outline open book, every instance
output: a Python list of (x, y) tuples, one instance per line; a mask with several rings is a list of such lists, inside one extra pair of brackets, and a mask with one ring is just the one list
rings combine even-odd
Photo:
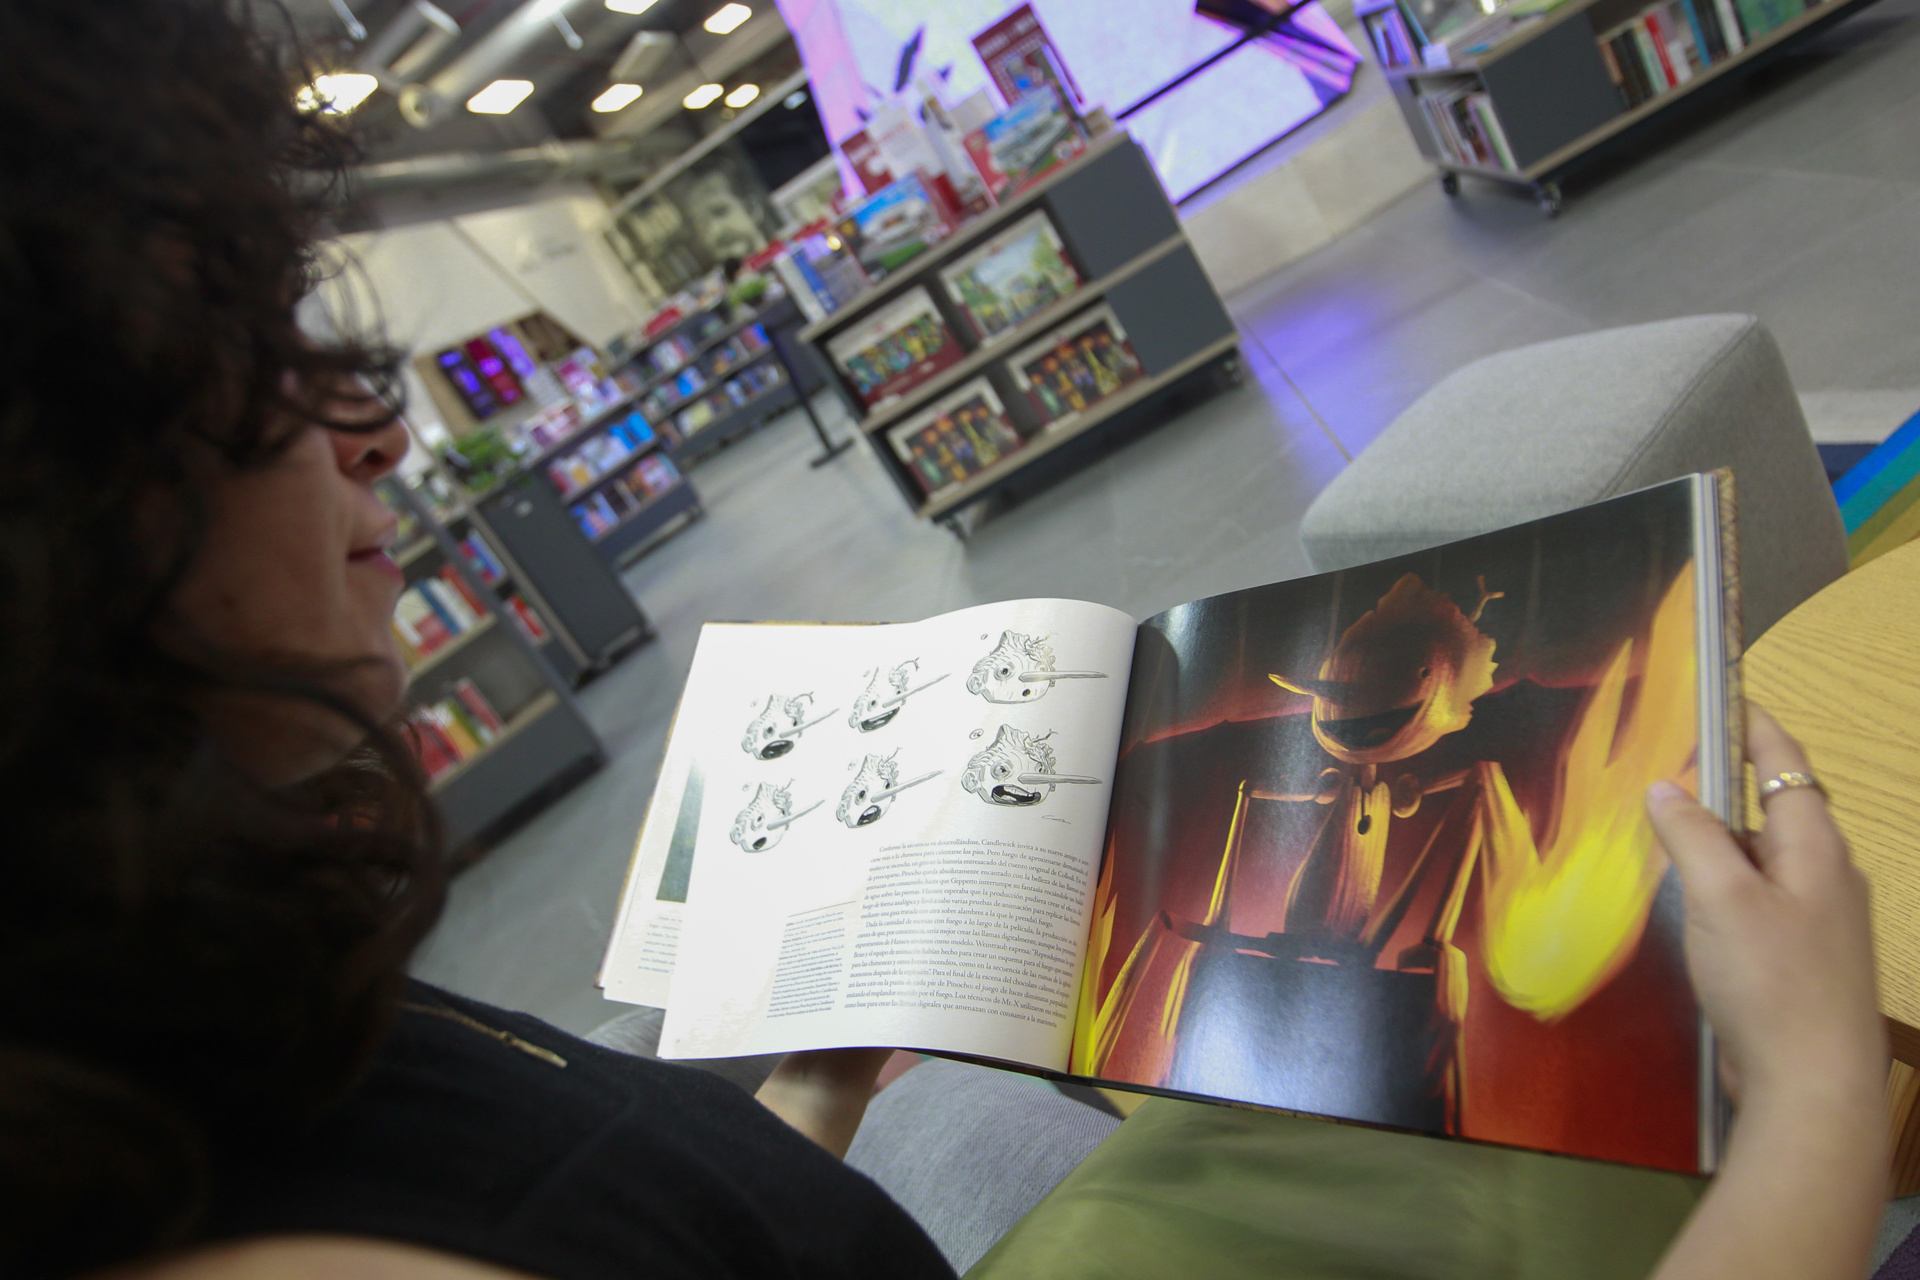
[(1046, 1075), (1687, 1171), (1714, 1167), (1723, 1117), (1711, 1045), (1685, 976), (1678, 884), (1652, 838), (1641, 797), (1652, 780), (1678, 777), (1728, 822), (1741, 816), (1729, 479), (1702, 474), (1511, 529), (1372, 565), (1220, 595), (1139, 622), (1104, 606), (1064, 600), (1016, 600), (893, 625), (709, 625), (702, 634), (600, 979), (609, 998), (666, 1007), (662, 1056), (693, 1058), (886, 1044), (990, 1061)]

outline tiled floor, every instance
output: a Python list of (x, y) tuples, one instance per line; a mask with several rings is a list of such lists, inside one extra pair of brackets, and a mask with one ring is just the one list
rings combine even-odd
[[(1510, 346), (1605, 326), (1713, 310), (1753, 310), (1771, 325), (1815, 417), (1853, 417), (1884, 433), (1920, 403), (1920, 0), (1884, 0), (1632, 164), (1570, 192), (1565, 214), (1549, 223), (1527, 199), (1472, 183), (1457, 201), (1419, 189), (1347, 237), (1230, 300), (1246, 337), (1249, 382), (983, 527), (968, 545), (911, 520), (876, 461), (859, 450), (818, 471), (804, 465), (817, 446), (801, 421), (788, 420), (724, 453), (694, 474), (711, 515), (627, 574), (662, 637), (584, 692), (582, 702), (608, 743), (611, 765), (508, 839), (457, 882), (445, 920), (417, 960), (421, 976), (583, 1031), (617, 1010), (596, 994), (593, 978), (699, 624), (706, 619), (909, 619), (985, 600), (1040, 594), (1093, 598), (1141, 615), (1186, 599), (1304, 572), (1294, 530), (1310, 498), (1426, 387), (1467, 361)], [(1326, 429), (1288, 388), (1276, 358), (1310, 398)]]

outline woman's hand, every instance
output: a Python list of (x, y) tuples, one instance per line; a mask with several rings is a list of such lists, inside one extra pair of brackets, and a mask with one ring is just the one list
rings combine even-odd
[(808, 1051), (789, 1054), (755, 1094), (759, 1101), (792, 1126), (835, 1155), (844, 1159), (872, 1096), (880, 1072), (894, 1052), (892, 1048), (857, 1048)]
[[(1661, 783), (1649, 791), (1648, 808), (1656, 833), (1678, 870), (1685, 890), (1687, 962), (1701, 1005), (1716, 1034), (1741, 1111), (1717, 1183), (1662, 1263), (1660, 1280), (1699, 1276), (1857, 1277), (1864, 1274), (1881, 1214), (1888, 1173), (1885, 1032), (1876, 1000), (1867, 887), (1816, 789), (1783, 789), (1765, 802), (1765, 826), (1745, 851), (1710, 813), (1673, 785)], [(1749, 754), (1760, 779), (1811, 770), (1797, 743), (1763, 710), (1749, 705)]]

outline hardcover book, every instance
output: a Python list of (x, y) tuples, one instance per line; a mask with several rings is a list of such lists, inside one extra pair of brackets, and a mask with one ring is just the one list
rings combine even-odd
[(996, 392), (986, 378), (975, 378), (886, 433), (894, 454), (906, 463), (927, 497), (939, 496), (1022, 446), (1022, 439), (1012, 425)]
[(1043, 85), (1012, 102), (1006, 110), (964, 136), (964, 146), (995, 202), (1009, 199), (1055, 169), (1074, 160), (1087, 149), (1085, 126), (1066, 106), (1059, 90)]
[(920, 175), (910, 174), (896, 180), (856, 204), (838, 224), (839, 235), (871, 280), (877, 281), (930, 246), (945, 238), (950, 229), (943, 212)]
[(1077, 289), (1081, 281), (1049, 216), (1038, 210), (941, 270), (939, 278), (949, 298), (959, 305), (980, 341), (986, 342), (1010, 332), (1020, 322)]
[(1742, 818), (1729, 479), (1696, 475), (1553, 517), (1392, 560), (1198, 600), (1138, 623), (1109, 607), (1065, 600), (1011, 600), (904, 625), (708, 625), (701, 635), (600, 977), (609, 998), (666, 1007), (661, 1056), (686, 1059), (877, 1044), (973, 1058), (1053, 1077), (1690, 1172), (1714, 1168), (1724, 1125), (1713, 1046), (1685, 975), (1680, 889), (1643, 812), (1647, 785), (1677, 778), (1731, 825)]
[(1067, 423), (1091, 406), (1144, 375), (1144, 371), (1111, 307), (1103, 303), (1070, 319), (1007, 360), (1019, 386), (1025, 391), (1042, 422), (1052, 426)]
[(828, 354), (867, 406), (874, 407), (898, 397), (916, 385), (965, 357), (925, 287), (915, 287), (824, 344)]

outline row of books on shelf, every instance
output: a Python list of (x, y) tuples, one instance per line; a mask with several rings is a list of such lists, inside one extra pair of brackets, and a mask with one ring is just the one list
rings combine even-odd
[(681, 473), (669, 457), (658, 452), (641, 459), (628, 473), (585, 501), (571, 507), (572, 515), (590, 541), (598, 541), (652, 500), (677, 486), (681, 481)]
[(550, 462), (546, 468), (548, 477), (562, 498), (566, 499), (591, 486), (633, 456), (650, 446), (657, 438), (656, 431), (641, 412), (636, 411), (585, 440), (576, 448)]
[(1488, 94), (1468, 83), (1421, 95), (1417, 99), (1436, 143), (1442, 152), (1455, 163), (1518, 172), (1519, 168)]
[(452, 565), (442, 565), (435, 575), (426, 577), (403, 590), (397, 600), (391, 624), (409, 667), (416, 666), (482, 623), (490, 612)]
[[(1029, 417), (1039, 432), (1066, 426), (1146, 374), (1112, 308), (1102, 304), (1085, 311), (1009, 358), (1005, 369), (1026, 398)], [(987, 376), (968, 381), (886, 432), (889, 444), (928, 499), (937, 498), (1024, 446), (1026, 441)]]
[[(1084, 282), (1048, 214), (1037, 210), (937, 272), (938, 289), (963, 323), (971, 344), (976, 348), (1009, 337), (1022, 322), (1076, 292)], [(895, 300), (824, 344), (829, 358), (866, 405), (877, 409), (967, 356), (927, 285), (908, 289)]]
[(481, 754), (505, 733), (505, 724), (481, 690), (467, 677), (453, 683), (447, 695), (435, 702), (416, 706), (408, 715), (402, 733), (430, 780), (437, 780), (461, 764)]
[(1630, 20), (1599, 35), (1601, 55), (1625, 107), (1630, 108), (1688, 82), (1703, 70), (1743, 51), (1748, 43), (1774, 30), (1815, 5), (1796, 0), (1667, 0), (1647, 8)]
[(786, 380), (783, 373), (777, 366), (757, 365), (741, 370), (737, 376), (730, 378), (716, 390), (691, 404), (675, 415), (674, 424), (682, 440), (689, 437), (782, 384)]

